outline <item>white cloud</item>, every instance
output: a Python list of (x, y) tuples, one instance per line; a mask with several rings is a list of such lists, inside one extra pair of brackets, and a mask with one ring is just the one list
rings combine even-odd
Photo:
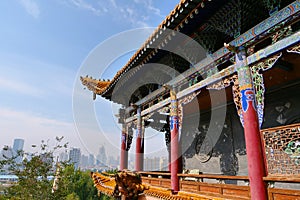
[(34, 59), (33, 59), (16, 54), (5, 54), (0, 56), (0, 92), (3, 94), (8, 94), (27, 95), (32, 97), (47, 98), (70, 98), (72, 94), (72, 90), (75, 76), (77, 72), (62, 66)]
[(145, 1), (141, 1), (145, 4), (145, 6), (150, 12), (151, 13), (152, 13), (160, 17), (164, 17), (161, 13), (160, 9), (155, 7), (153, 4), (153, 1), (151, 0), (143, 0)]
[(80, 143), (76, 137), (75, 129), (73, 123), (69, 122), (60, 121), (41, 116), (29, 112), (21, 111), (16, 111), (16, 110), (4, 107), (0, 107), (0, 124), (1, 138), (0, 145), (9, 145), (14, 138), (21, 138), (25, 139), (25, 143), (28, 149), (31, 144), (40, 144), (40, 141), (43, 140), (53, 139), (57, 136), (65, 136), (66, 138), (65, 142), (69, 142), (74, 145), (78, 145)]
[[(153, 0), (134, 0), (134, 4), (129, 4), (116, 6), (122, 14), (123, 18), (130, 22), (133, 27), (150, 27), (149, 22), (150, 19), (153, 19), (153, 17), (157, 17), (160, 19), (159, 21), (163, 19), (164, 17), (161, 13), (160, 9), (156, 8), (153, 4)], [(110, 0), (113, 1), (115, 0)]]
[(135, 0), (130, 3), (125, 3), (118, 1), (112, 0), (106, 1), (108, 0), (98, 0), (97, 3), (92, 4), (85, 0), (66, 0), (70, 5), (75, 6), (83, 10), (89, 11), (98, 16), (102, 16), (104, 14), (110, 14), (110, 17), (115, 19), (115, 20), (127, 22), (134, 28), (139, 27), (149, 27), (149, 20), (153, 18), (153, 14), (155, 17), (159, 17), (159, 21), (165, 17), (161, 13), (160, 9), (155, 7), (152, 0)]
[(40, 9), (37, 3), (33, 0), (20, 0), (21, 5), (25, 8), (26, 12), (35, 18), (38, 18), (40, 14)]
[(109, 10), (105, 7), (100, 5), (98, 6), (97, 6), (90, 4), (83, 0), (70, 0), (71, 3), (77, 7), (81, 9), (90, 11), (94, 14), (96, 15), (100, 15), (108, 11)]
[(117, 4), (116, 4), (115, 0), (110, 0), (110, 3), (114, 6), (112, 7), (117, 8)]
[(22, 111), (0, 106), (0, 131), (1, 135), (0, 144), (0, 148), (6, 145), (11, 145), (14, 138), (21, 138), (25, 140), (25, 151), (31, 151), (31, 144), (40, 145), (42, 140), (46, 141), (48, 140), (53, 141), (56, 136), (64, 136), (64, 142), (68, 142), (70, 147), (79, 147), (83, 153), (97, 153), (100, 144), (105, 145), (109, 152), (110, 155), (118, 155), (120, 143), (119, 134), (112, 134), (111, 129), (105, 134), (100, 131), (94, 124), (85, 124), (80, 126), (80, 130), (76, 128), (74, 122), (68, 122), (50, 118), (41, 115), (30, 111)]
[(3, 77), (0, 77), (0, 90), (7, 90), (5, 91), (15, 92), (19, 94), (28, 95), (32, 96), (37, 97), (43, 94), (43, 91), (34, 86), (28, 84), (19, 80), (14, 80)]
[(20, 121), (25, 124), (29, 124), (31, 126), (36, 126), (55, 127), (57, 128), (62, 127), (71, 127), (72, 125), (71, 123), (63, 122), (52, 119), (50, 119), (34, 115), (31, 113), (21, 112), (6, 108), (1, 108), (1, 116), (5, 116), (5, 118), (7, 121), (9, 120), (21, 122)]

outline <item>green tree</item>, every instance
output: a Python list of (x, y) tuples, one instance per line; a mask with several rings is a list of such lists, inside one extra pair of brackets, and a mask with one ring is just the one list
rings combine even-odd
[(70, 194), (74, 193), (78, 196), (80, 200), (95, 200), (100, 199), (97, 194), (97, 189), (94, 187), (93, 182), (90, 176), (90, 172), (86, 171), (76, 170), (75, 169), (73, 165), (68, 164), (64, 166), (62, 166), (61, 172), (59, 176), (58, 188), (54, 193), (54, 198), (57, 199), (63, 199)]
[[(42, 141), (40, 148), (36, 149), (36, 153), (30, 153), (22, 151), (13, 154), (9, 157), (5, 157), (5, 159), (0, 162), (0, 167), (3, 172), (4, 169), (7, 173), (16, 175), (18, 178), (18, 182), (5, 190), (3, 197), (7, 199), (20, 199), (25, 200), (46, 199), (53, 199), (52, 188), (52, 181), (47, 178), (54, 175), (54, 156), (57, 150), (64, 148), (67, 148), (67, 143), (63, 145), (62, 144), (63, 137), (56, 137), (56, 144), (53, 148), (48, 145), (49, 141)], [(17, 162), (16, 158), (20, 157), (24, 158), (22, 162)]]
[[(0, 195), (0, 200), (4, 199), (17, 200), (41, 200), (39, 199), (48, 200), (95, 200), (100, 199), (97, 194), (97, 189), (94, 187), (93, 182), (88, 171), (75, 170), (74, 165), (67, 162), (57, 163), (55, 162), (54, 155), (61, 150), (67, 148), (67, 143), (62, 145), (63, 136), (62, 138), (56, 137), (56, 145), (51, 148), (48, 144), (48, 142), (43, 141), (37, 151), (33, 153), (18, 152), (18, 154), (0, 161), (0, 169), (8, 169), (10, 174), (15, 174), (18, 178), (18, 182), (10, 187), (4, 190), (5, 192), (3, 196)], [(58, 181), (56, 190), (52, 191), (54, 180), (48, 180), (48, 176), (54, 176)], [(26, 157), (21, 163), (17, 163), (15, 159), (19, 156)]]
[(19, 179), (17, 184), (15, 184), (7, 189), (6, 193), (6, 197), (10, 198), (14, 197), (16, 199), (23, 199), (27, 200), (32, 199), (51, 199), (51, 187), (52, 189), (51, 181), (47, 179), (47, 175), (51, 175), (51, 168), (50, 163), (44, 162), (40, 156), (33, 156), (31, 160), (25, 159), (23, 163), (24, 165), (22, 170), (18, 170), (13, 173), (18, 176)]
[(67, 194), (66, 200), (80, 200), (80, 199), (77, 194), (73, 193), (72, 193), (68, 195)]
[(100, 200), (115, 200), (115, 198), (108, 196), (104, 194), (101, 194), (100, 196)]

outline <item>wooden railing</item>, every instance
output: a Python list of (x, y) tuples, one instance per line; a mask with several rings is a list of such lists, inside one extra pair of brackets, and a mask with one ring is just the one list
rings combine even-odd
[(300, 175), (298, 176), (291, 176), (293, 177), (289, 176), (268, 176), (263, 178), (264, 181), (269, 182), (277, 182), (292, 183), (300, 183)]
[[(248, 176), (231, 176), (219, 174), (178, 174), (178, 177), (188, 177), (201, 178), (221, 180), (242, 180), (249, 181)], [(146, 177), (161, 178), (165, 177), (168, 178), (171, 176), (171, 173), (167, 172), (147, 172), (143, 171), (138, 173), (142, 175), (142, 177)]]
[[(233, 176), (210, 174), (178, 174), (178, 177), (180, 177), (180, 191), (183, 192), (192, 193), (196, 194), (203, 195), (213, 198), (241, 199), (249, 199), (250, 197), (249, 188), (248, 184), (249, 180), (247, 176)], [(140, 172), (143, 182), (149, 184), (153, 186), (159, 187), (167, 189), (170, 189), (171, 187), (170, 173), (162, 172)], [(226, 180), (245, 181), (244, 185), (224, 184)], [(214, 180), (215, 183), (209, 183), (209, 180)]]
[[(263, 148), (266, 152), (265, 156), (269, 174), (263, 179), (268, 187), (268, 200), (289, 200), (300, 199), (300, 169), (299, 162), (297, 162), (293, 156), (288, 155), (289, 151), (286, 150), (292, 141), (300, 141), (300, 124), (294, 124), (292, 125), (277, 127), (261, 130), (262, 141), (263, 143)], [(180, 181), (180, 191), (196, 194), (207, 195), (212, 197), (216, 197), (228, 199), (250, 199), (250, 193), (249, 180), (247, 176), (230, 176), (218, 174), (178, 174)], [(147, 183), (154, 186), (170, 190), (171, 187), (170, 172), (141, 172), (143, 182)], [(235, 181), (235, 184), (225, 184), (231, 181)], [(284, 165), (280, 164), (281, 159), (283, 159)], [(238, 182), (241, 184), (236, 184)]]
[[(300, 176), (267, 176), (262, 179), (268, 184), (268, 194), (269, 200), (300, 200)], [(280, 188), (276, 187), (276, 183), (283, 183), (290, 184), (285, 188)], [(288, 188), (296, 184), (298, 185), (297, 189), (294, 189)]]
[[(249, 182), (248, 176), (232, 176), (213, 174), (177, 174), (180, 178), (180, 191), (184, 193), (204, 195), (211, 199), (215, 198), (234, 199), (250, 199), (250, 187), (248, 186)], [(269, 200), (289, 200), (300, 199), (300, 176), (295, 176), (291, 177), (285, 176), (270, 176), (262, 178), (268, 186), (268, 194)], [(141, 172), (143, 182), (151, 185), (157, 187), (161, 188), (165, 190), (170, 190), (171, 186), (170, 173), (166, 172)], [(275, 188), (275, 182), (284, 183), (299, 184), (299, 189), (293, 189)], [(226, 180), (239, 181), (240, 185), (234, 184), (226, 184)], [(208, 182), (214, 179), (215, 183)], [(189, 181), (184, 179), (189, 178)]]

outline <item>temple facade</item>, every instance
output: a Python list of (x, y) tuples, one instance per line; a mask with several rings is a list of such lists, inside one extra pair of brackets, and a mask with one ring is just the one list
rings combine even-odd
[[(120, 171), (128, 167), (128, 152), (132, 145), (136, 145), (135, 170), (141, 173), (143, 182), (151, 186), (146, 195), (167, 198), (165, 195), (180, 199), (201, 199), (199, 195), (204, 198), (249, 199), (259, 200), (268, 199), (300, 199), (300, 33), (300, 1), (286, 0), (195, 0), (182, 0), (149, 37), (141, 47), (111, 81), (100, 81), (87, 77), (81, 77), (82, 84), (92, 91), (95, 100), (97, 95), (123, 106), (119, 112), (119, 123), (122, 124), (120, 162)], [(143, 167), (146, 127), (150, 127), (164, 134), (169, 157), (168, 172), (145, 172)]]

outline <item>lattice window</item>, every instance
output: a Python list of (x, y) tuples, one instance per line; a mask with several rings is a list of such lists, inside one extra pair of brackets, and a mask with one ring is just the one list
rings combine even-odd
[(300, 175), (300, 124), (291, 125), (273, 128), (267, 129), (261, 131), (263, 143), (265, 147), (266, 161), (267, 159), (268, 175)]

